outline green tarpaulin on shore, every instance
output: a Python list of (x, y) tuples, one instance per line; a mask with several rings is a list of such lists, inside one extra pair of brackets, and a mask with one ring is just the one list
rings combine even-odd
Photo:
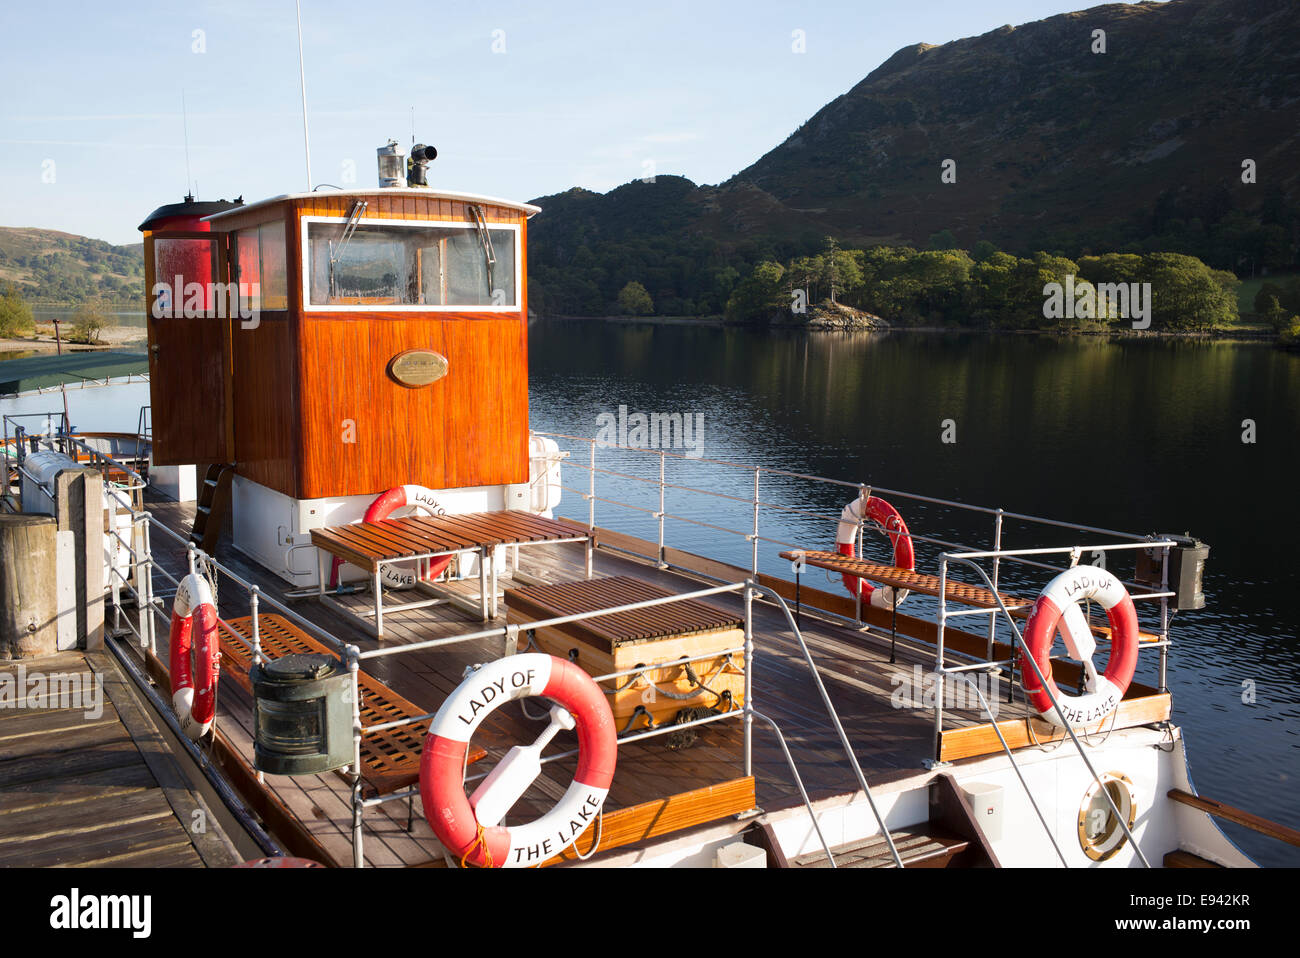
[(148, 362), (145, 352), (109, 351), (81, 351), (8, 359), (0, 352), (0, 395), (9, 395), (69, 383), (79, 383), (85, 380), (96, 380), (148, 374)]

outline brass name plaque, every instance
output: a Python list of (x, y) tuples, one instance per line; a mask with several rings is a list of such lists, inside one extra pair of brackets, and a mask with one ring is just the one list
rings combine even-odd
[(445, 376), (448, 370), (448, 362), (445, 357), (435, 351), (418, 349), (403, 352), (393, 357), (388, 366), (388, 375), (399, 384), (409, 388), (418, 388), (429, 385)]

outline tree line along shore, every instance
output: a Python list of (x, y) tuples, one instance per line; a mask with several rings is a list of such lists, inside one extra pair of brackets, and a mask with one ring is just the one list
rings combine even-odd
[[(1023, 256), (1003, 252), (984, 242), (969, 251), (946, 247), (919, 250), (909, 246), (880, 246), (845, 250), (831, 237), (820, 254), (757, 261), (744, 275), (731, 266), (716, 271), (713, 286), (725, 290), (725, 296), (707, 295), (711, 318), (737, 323), (788, 325), (785, 320), (822, 304), (842, 307), (880, 318), (890, 327), (1097, 333), (1138, 330), (1169, 334), (1251, 333), (1275, 336), (1281, 345), (1300, 345), (1300, 276), (1281, 276), (1244, 285), (1233, 272), (1212, 268), (1196, 257), (1169, 252), (1088, 254), (1075, 259), (1043, 251)], [(644, 283), (634, 278), (621, 288), (612, 311), (625, 316), (686, 315), (677, 296), (659, 308)]]
[[(1242, 310), (1242, 281), (1230, 271), (1213, 269), (1195, 256), (1166, 252), (1089, 254), (1075, 259), (1042, 251), (1022, 257), (982, 243), (969, 251), (953, 248), (942, 235), (933, 237), (930, 250), (892, 245), (847, 250), (829, 236), (819, 254), (760, 260), (744, 273), (731, 264), (711, 270), (710, 293), (695, 303), (677, 296), (656, 302), (644, 282), (632, 278), (622, 286), (613, 304), (596, 303), (597, 310), (537, 310), (543, 314), (707, 317), (760, 325), (795, 325), (810, 310), (825, 318), (828, 306), (842, 313), (881, 318), (888, 327), (1096, 333), (1138, 330), (1170, 334), (1242, 332), (1252, 320), (1257, 333), (1272, 333), (1280, 345), (1300, 348), (1300, 275), (1265, 278), (1249, 285), (1254, 292)], [(31, 308), (16, 283), (0, 284), (0, 339), (24, 339), (36, 330)], [(109, 303), (92, 298), (77, 306), (64, 334), (69, 343), (96, 345), (111, 324)], [(537, 282), (536, 303), (556, 303), (555, 276), (545, 274)]]

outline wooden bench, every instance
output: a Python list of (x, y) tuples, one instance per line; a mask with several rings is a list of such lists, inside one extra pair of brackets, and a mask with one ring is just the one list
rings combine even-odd
[[(383, 598), (382, 569), (389, 564), (414, 562), (469, 551), (479, 553), (479, 606), (467, 606), (487, 621), (497, 616), (497, 588), (494, 556), (497, 546), (525, 547), (537, 545), (582, 542), (586, 547), (586, 569), (590, 578), (594, 537), (589, 530), (576, 530), (573, 526), (525, 512), (511, 511), (433, 516), (413, 516), (311, 530), (312, 543), (321, 551), (318, 564), (320, 601), (349, 615), (358, 615), (326, 593), (325, 552), (370, 574), (374, 596), (373, 624), (362, 619), (362, 626), (376, 637), (383, 638)], [(463, 597), (425, 581), (418, 581), (417, 587), (437, 597), (429, 601), (405, 603), (390, 612), (447, 602), (465, 607)]]
[[(808, 565), (877, 582), (899, 589), (904, 589), (936, 597), (940, 596), (940, 579), (936, 576), (843, 555), (836, 552), (811, 550), (807, 551), (792, 550), (780, 553), (781, 557), (794, 561), (802, 560)], [(945, 584), (945, 595), (948, 601), (983, 608), (995, 608), (998, 603), (992, 591), (948, 578)], [(998, 594), (1010, 611), (1032, 608), (1032, 601), (1003, 593)]]
[[(421, 751), (429, 720), (377, 732), (364, 733), (361, 740), (363, 795), (369, 797), (392, 793), (418, 782)], [(361, 694), (360, 718), (363, 728), (426, 714), (430, 711), (413, 704), (364, 671), (358, 671), (358, 684)], [(309, 636), (282, 616), (264, 613), (259, 616), (259, 637), (262, 654), (271, 660), (295, 653), (337, 655), (330, 648)], [(222, 659), (222, 677), (232, 679), (252, 695), (249, 673), (252, 663), (252, 652), (249, 646), (222, 630), (220, 640)], [(229, 626), (251, 644), (253, 632), (251, 616), (230, 620)], [(485, 750), (475, 746), (470, 748), (469, 763), (485, 758)]]
[[(847, 556), (835, 552), (790, 550), (779, 553), (781, 557), (792, 561), (803, 560), (807, 565), (864, 579), (938, 598), (940, 592), (940, 579), (936, 576)], [(986, 588), (955, 580), (950, 577), (946, 579), (944, 594), (947, 601), (985, 609), (997, 608), (998, 604), (993, 592)], [(998, 594), (1009, 613), (1016, 618), (1028, 619), (1036, 600), (1004, 593)], [(1111, 630), (1108, 625), (1090, 622), (1090, 627), (1095, 634), (1109, 639)], [(1139, 630), (1139, 642), (1154, 642), (1160, 640), (1157, 634)]]

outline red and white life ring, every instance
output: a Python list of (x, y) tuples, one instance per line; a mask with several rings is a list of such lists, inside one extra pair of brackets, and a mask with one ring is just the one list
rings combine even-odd
[[(837, 551), (842, 555), (854, 557), (857, 532), (863, 516), (879, 526), (889, 535), (893, 550), (893, 566), (911, 571), (915, 570), (915, 555), (912, 540), (902, 517), (892, 505), (879, 497), (871, 496), (865, 500), (865, 510), (859, 510), (861, 499), (854, 500), (845, 506), (837, 527)], [(889, 609), (906, 598), (909, 593), (906, 589), (895, 590), (892, 586), (874, 587), (864, 579), (846, 573), (842, 576), (844, 585), (851, 595), (857, 597), (859, 586), (862, 590), (862, 597), (875, 607)]]
[[(425, 487), (417, 485), (402, 485), (388, 490), (375, 499), (365, 512), (362, 522), (376, 522), (389, 518), (395, 510), (410, 507), (427, 515), (440, 515), (445, 513), (434, 492)], [(386, 587), (393, 589), (407, 589), (414, 586), (418, 578), (428, 582), (436, 579), (450, 563), (453, 557), (449, 555), (421, 561), (425, 571), (421, 573), (409, 570), (405, 565), (384, 565), (380, 579)], [(332, 562), (329, 589), (337, 589), (342, 559), (335, 557)]]
[[(421, 797), (425, 818), (451, 855), (480, 867), (528, 867), (546, 861), (570, 846), (597, 818), (613, 778), (617, 754), (617, 739), (613, 715), (604, 693), (586, 672), (567, 660), (538, 652), (507, 656), (478, 668), (448, 697), (433, 720), (422, 751), (420, 775)], [(477, 808), (491, 804), (503, 815), (536, 775), (536, 757), (553, 732), (550, 728), (534, 746), (514, 747), (469, 800), (464, 793), (463, 776), (468, 742), (478, 726), (491, 712), (510, 700), (542, 695), (559, 703), (575, 719), (579, 748), (578, 766), (573, 781), (554, 808), (529, 824), (506, 827), (478, 821)], [(533, 772), (528, 774), (528, 762), (514, 762), (514, 758), (531, 752)]]
[[(170, 625), (169, 656), (173, 708), (185, 733), (194, 740), (201, 738), (211, 727), (215, 712), (216, 691), (219, 678), (220, 654), (217, 614), (211, 588), (207, 580), (192, 572), (181, 580), (174, 600)], [(191, 663), (191, 652), (195, 652), (195, 664)], [(198, 623), (196, 640), (194, 622), (196, 618)]]
[[(1134, 603), (1122, 583), (1107, 570), (1091, 566), (1077, 566), (1058, 575), (1044, 588), (1036, 601), (1025, 630), (1025, 643), (1070, 726), (1092, 723), (1116, 710), (1134, 675), (1138, 655), (1139, 627)], [(1065, 696), (1057, 688), (1051, 672), (1050, 651), (1059, 626), (1070, 656), (1084, 664), (1086, 694)], [(1097, 642), (1078, 603), (1086, 598), (1098, 602), (1106, 611), (1110, 627), (1111, 649), (1105, 672), (1099, 676), (1091, 660)], [(1029, 703), (1041, 718), (1057, 727), (1065, 727), (1033, 669), (1022, 654), (1022, 679)]]

